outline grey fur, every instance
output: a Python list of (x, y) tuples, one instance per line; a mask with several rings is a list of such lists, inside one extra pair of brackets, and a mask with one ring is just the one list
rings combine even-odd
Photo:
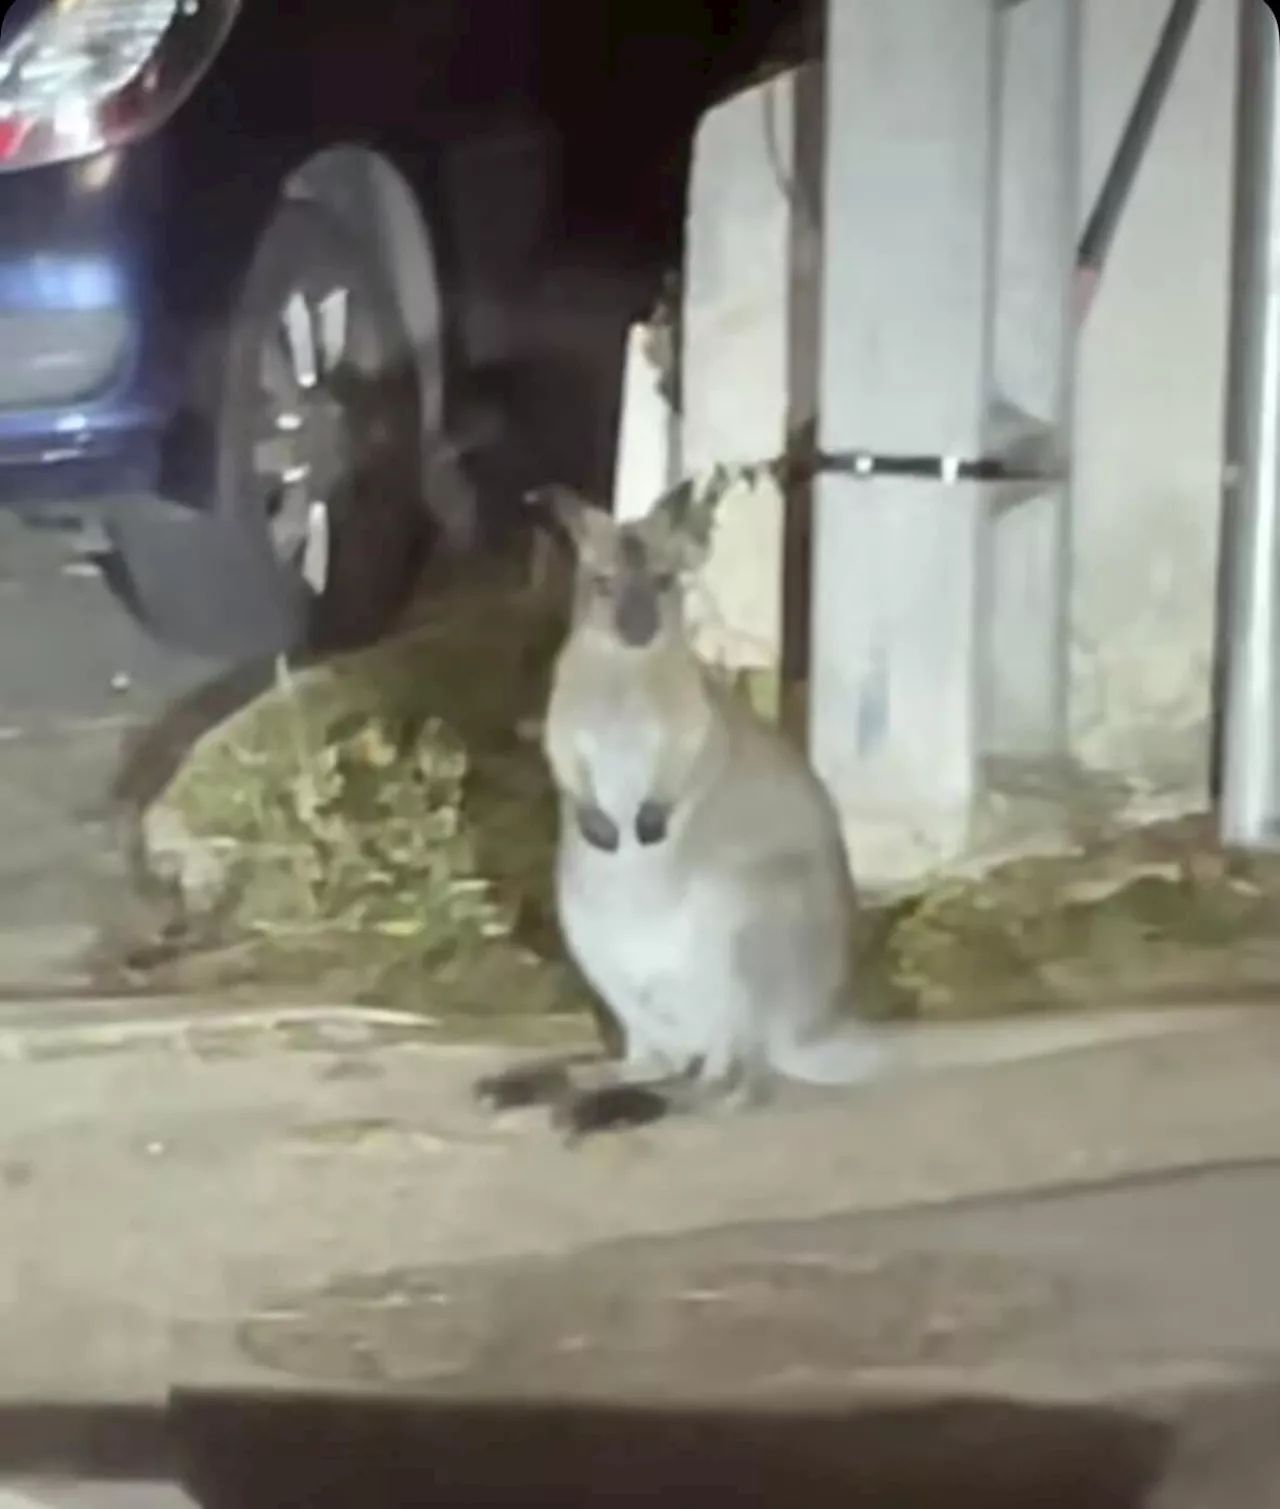
[[(848, 1020), (853, 994), (851, 938), (855, 896), (837, 814), (824, 787), (797, 749), (709, 676), (689, 646), (681, 611), (684, 580), (700, 565), (707, 546), (689, 527), (687, 489), (680, 490), (677, 507), (663, 499), (641, 524), (620, 529), (606, 515), (561, 495), (558, 506), (577, 547), (583, 579), (574, 626), (558, 659), (545, 731), (546, 754), (564, 805), (555, 885), (560, 918), (569, 951), (624, 1030), (624, 1075), (632, 1081), (681, 1079), (691, 1073), (705, 1092), (756, 1091), (775, 1073), (812, 1082), (848, 1083), (877, 1072), (883, 1049)], [(647, 591), (654, 605), (655, 633), (639, 646), (619, 629), (617, 603), (625, 591)], [(608, 817), (621, 838), (613, 848), (594, 843), (577, 816), (584, 808)]]
[[(706, 517), (687, 482), (659, 502), (644, 521), (620, 530), (609, 516), (562, 488), (545, 493), (574, 543), (579, 562), (573, 625), (557, 661), (544, 735), (544, 749), (562, 802), (555, 897), (570, 953), (622, 1028), (625, 1056), (584, 1090), (583, 1073), (556, 1075), (524, 1066), (480, 1083), (477, 1093), (495, 1105), (522, 1104), (538, 1094), (555, 1102), (559, 1122), (571, 1133), (651, 1119), (656, 1100), (681, 1109), (728, 1096), (750, 1100), (776, 1076), (814, 1084), (849, 1085), (886, 1073), (1015, 1060), (1089, 1046), (1096, 1036), (1088, 1019), (1065, 1017), (899, 1030), (855, 1019), (852, 932), (856, 898), (838, 818), (829, 794), (800, 751), (709, 675), (688, 644), (683, 618), (683, 585), (705, 559), (709, 536)], [(617, 603), (620, 579), (649, 593), (656, 632), (639, 647), (618, 634)]]

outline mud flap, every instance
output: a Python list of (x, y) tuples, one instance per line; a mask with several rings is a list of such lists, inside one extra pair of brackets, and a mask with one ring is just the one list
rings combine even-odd
[(238, 518), (201, 513), (157, 498), (137, 498), (120, 507), (105, 524), (110, 547), (99, 563), (108, 587), (131, 615), (157, 640), (180, 650), (212, 658), (239, 661), (292, 652), (304, 647), (309, 625), (309, 592), (299, 577), (281, 568), (263, 538)]

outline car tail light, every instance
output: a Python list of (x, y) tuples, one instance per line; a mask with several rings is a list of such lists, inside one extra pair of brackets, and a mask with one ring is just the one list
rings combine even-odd
[(159, 126), (187, 97), (218, 52), (238, 9), (239, 0), (55, 0), (24, 24), (10, 25), (0, 39), (0, 171), (80, 158), (127, 144)]

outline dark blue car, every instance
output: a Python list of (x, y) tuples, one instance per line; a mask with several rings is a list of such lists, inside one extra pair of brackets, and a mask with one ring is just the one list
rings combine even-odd
[[(377, 634), (400, 605), (430, 534), (464, 545), (481, 533), (474, 490), (452, 433), (481, 375), (518, 365), (539, 283), (578, 218), (596, 251), (659, 274), (679, 242), (679, 147), (707, 95), (753, 48), (719, 35), (734, 5), (573, 3), (569, 0), (116, 0), (18, 0), (5, 15), (0, 43), (0, 504), (101, 533), (108, 579), (131, 608), (162, 637), (215, 654), (352, 643)], [(648, 272), (618, 284), (623, 302), (641, 303)], [(762, 0), (765, 32), (787, 0)], [(618, 309), (618, 335), (634, 308)]]

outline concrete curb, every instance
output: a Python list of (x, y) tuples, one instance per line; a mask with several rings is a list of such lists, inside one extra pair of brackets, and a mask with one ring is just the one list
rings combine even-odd
[[(430, 1036), (434, 1022), (430, 1013), (345, 1003), (226, 1004), (187, 996), (90, 999), (52, 994), (35, 1001), (0, 1001), (0, 1061), (15, 1061), (41, 1053), (65, 1053), (152, 1044), (195, 1032), (269, 1034), (292, 1028), (313, 1028), (357, 1047), (388, 1033)], [(1202, 1031), (1214, 1031), (1257, 1020), (1260, 1008), (1210, 1005), (1112, 1010), (953, 1024), (930, 1024), (901, 1031), (917, 1048), (911, 1059), (925, 1067), (979, 1069), (987, 1065), (1038, 1060), (1075, 1052)], [(470, 1045), (453, 1040), (435, 1045), (452, 1053), (495, 1050), (493, 1041)]]
[(432, 1023), (428, 1014), (352, 1005), (202, 1005), (188, 997), (117, 999), (89, 1003), (80, 998), (42, 1000), (37, 1003), (0, 1003), (0, 1061), (13, 1061), (37, 1055), (151, 1045), (195, 1033), (247, 1033), (267, 1035), (291, 1028), (315, 1028), (353, 1047), (375, 1041), (381, 1032), (428, 1034)]

